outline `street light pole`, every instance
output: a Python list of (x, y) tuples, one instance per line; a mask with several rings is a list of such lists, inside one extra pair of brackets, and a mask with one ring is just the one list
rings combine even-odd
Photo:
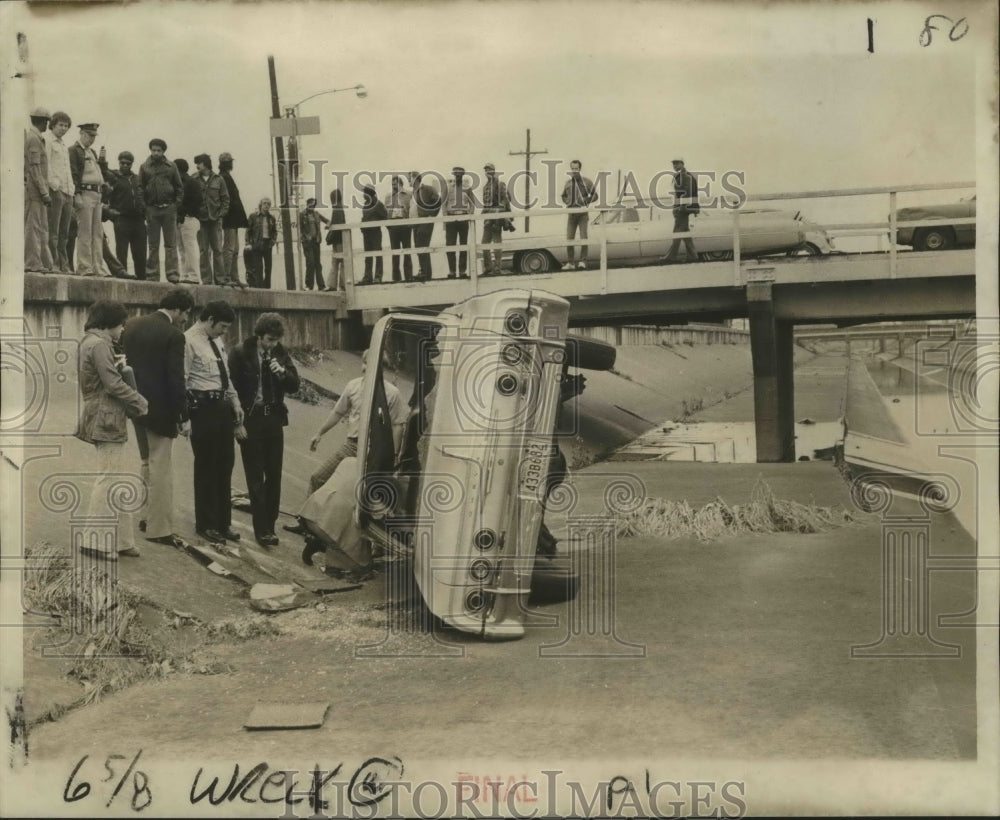
[[(296, 279), (294, 253), (292, 241), (291, 214), (288, 205), (288, 190), (283, 143), (281, 137), (275, 137), (274, 141), (278, 170), (279, 198), (278, 206), (282, 217), (281, 221), (282, 239), (284, 246), (284, 257), (286, 281), (286, 289), (291, 290), (296, 290)], [(268, 63), (272, 109), (272, 118), (278, 119), (281, 115), (276, 80), (275, 62), (273, 56), (268, 55)]]

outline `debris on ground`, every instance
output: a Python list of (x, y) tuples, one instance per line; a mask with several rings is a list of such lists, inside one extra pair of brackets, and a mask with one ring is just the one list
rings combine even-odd
[(855, 523), (858, 519), (848, 511), (841, 508), (824, 507), (775, 498), (770, 488), (765, 482), (758, 480), (752, 491), (750, 502), (739, 505), (729, 505), (723, 498), (717, 498), (697, 510), (684, 501), (676, 501), (657, 498), (645, 498), (638, 509), (619, 519), (616, 532), (618, 536), (646, 536), (676, 538), (692, 535), (702, 541), (712, 541), (724, 536), (746, 533), (769, 533), (780, 532), (815, 533)]
[(264, 612), (280, 612), (307, 606), (317, 601), (314, 592), (289, 584), (271, 584), (259, 583), (253, 585), (250, 591), (250, 604), (253, 609)]
[(295, 704), (279, 703), (265, 703), (257, 702), (243, 727), (249, 730), (290, 729), (317, 728), (323, 725), (330, 703), (318, 702)]

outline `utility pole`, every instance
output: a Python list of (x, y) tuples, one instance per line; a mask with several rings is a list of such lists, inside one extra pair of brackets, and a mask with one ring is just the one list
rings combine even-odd
[[(524, 203), (526, 211), (530, 203), (530, 182), (531, 156), (538, 154), (546, 154), (548, 150), (540, 150), (532, 151), (531, 146), (531, 133), (530, 128), (526, 130), (526, 147), (524, 151), (509, 151), (509, 155), (514, 156), (525, 156), (526, 167)], [(525, 233), (529, 233), (530, 219), (526, 214), (524, 220), (524, 227)]]
[[(292, 209), (289, 207), (288, 190), (283, 142), (281, 136), (275, 136), (274, 141), (278, 171), (279, 197), (279, 205), (282, 215), (282, 238), (284, 246), (284, 259), (287, 289), (293, 291), (297, 289), (297, 284), (291, 222), (293, 217)], [(268, 64), (272, 111), (272, 119), (277, 119), (281, 117), (281, 113), (277, 88), (274, 58), (268, 55)]]

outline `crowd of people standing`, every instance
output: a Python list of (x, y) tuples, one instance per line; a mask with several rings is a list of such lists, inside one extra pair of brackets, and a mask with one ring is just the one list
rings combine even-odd
[[(173, 443), (178, 436), (189, 437), (193, 453), (194, 532), (212, 545), (241, 539), (231, 524), (231, 477), (235, 461), (235, 444), (239, 443), (251, 506), (255, 540), (265, 548), (278, 544), (275, 527), (279, 512), (283, 455), (283, 428), (289, 423), (285, 395), (299, 390), (298, 370), (281, 343), (285, 326), (278, 313), (263, 313), (255, 324), (253, 334), (226, 354), (224, 339), (236, 315), (225, 300), (207, 302), (190, 328), (182, 330), (195, 306), (190, 292), (179, 287), (166, 293), (156, 311), (126, 321), (127, 311), (119, 302), (100, 301), (91, 306), (79, 355), (78, 373), (83, 402), (77, 437), (95, 445), (99, 476), (92, 493), (92, 516), (102, 517), (95, 508), (108, 497), (107, 486), (122, 472), (128, 418), (132, 418), (145, 494), (137, 528), (149, 542), (181, 548), (186, 542), (175, 531)], [(131, 514), (121, 513), (117, 519), (118, 536), (113, 543), (94, 538), (85, 540), (80, 550), (96, 558), (116, 561), (119, 555), (139, 556)]]
[[(46, 273), (71, 273), (82, 276), (104, 276), (176, 283), (246, 286), (238, 277), (239, 231), (250, 226), (233, 173), (235, 159), (229, 151), (219, 154), (219, 173), (214, 170), (211, 156), (203, 153), (193, 157), (195, 172), (189, 175), (190, 164), (182, 157), (172, 161), (166, 156), (167, 142), (155, 137), (148, 142), (149, 156), (135, 172), (135, 154), (125, 149), (117, 155), (117, 168), (110, 168), (103, 145), (98, 152), (94, 148), (100, 125), (91, 122), (79, 124), (79, 139), (69, 147), (63, 139), (73, 122), (66, 112), (35, 108), (30, 115), (31, 124), (25, 133), (24, 183), (25, 195), (24, 271)], [(116, 252), (110, 253), (102, 222), (113, 222)], [(160, 250), (161, 240), (164, 248), (162, 277)]]

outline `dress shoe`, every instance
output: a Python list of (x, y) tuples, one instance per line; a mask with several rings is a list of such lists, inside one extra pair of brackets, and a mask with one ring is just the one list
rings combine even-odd
[(197, 530), (196, 533), (201, 537), (211, 543), (218, 544), (224, 544), (226, 540), (224, 535), (213, 529), (208, 529), (204, 530)]
[(121, 556), (136, 557), (140, 557), (141, 555), (140, 551), (136, 547), (128, 547), (118, 550), (118, 555)]
[(108, 552), (84, 546), (80, 546), (80, 552), (85, 555), (98, 559), (113, 562), (117, 561), (118, 557), (116, 553)]
[(184, 541), (179, 536), (172, 534), (162, 536), (147, 538), (146, 540), (150, 542), (171, 546), (177, 548), (184, 548)]
[(307, 531), (303, 523), (300, 521), (293, 526), (287, 525), (282, 526), (284, 530), (291, 533), (301, 535), (305, 535)]
[(231, 527), (221, 533), (226, 540), (233, 541), (239, 541), (241, 537), (240, 533), (237, 532)]
[(264, 534), (256, 538), (258, 544), (263, 547), (270, 548), (279, 545), (279, 540), (277, 536), (273, 534)]

